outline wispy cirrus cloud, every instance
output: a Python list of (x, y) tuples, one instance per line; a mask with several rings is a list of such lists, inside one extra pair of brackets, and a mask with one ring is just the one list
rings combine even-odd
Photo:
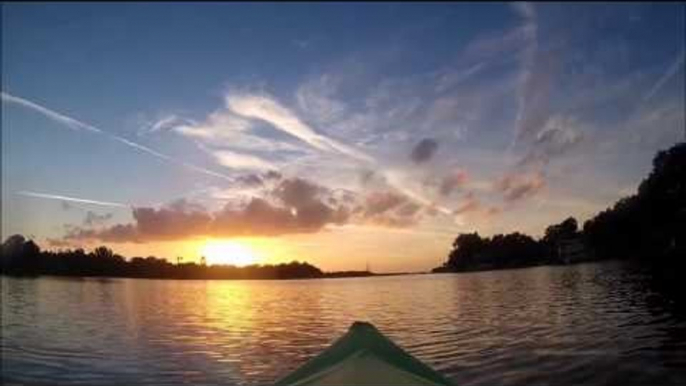
[[(274, 98), (264, 94), (229, 93), (225, 99), (226, 105), (208, 116), (205, 120), (194, 126), (180, 126), (172, 129), (185, 136), (202, 140), (200, 147), (215, 158), (222, 166), (258, 170), (273, 170), (287, 165), (292, 166), (300, 164), (303, 158), (294, 154), (307, 154), (314, 164), (321, 165), (323, 155), (339, 157), (335, 164), (356, 163), (362, 162), (374, 165), (387, 184), (412, 200), (424, 206), (430, 206), (445, 214), (451, 214), (450, 209), (438, 204), (424, 195), (421, 191), (410, 186), (399, 170), (391, 170), (374, 157), (362, 151), (322, 134), (313, 127), (304, 123), (295, 111), (282, 104)], [(314, 148), (315, 154), (301, 146), (264, 136), (258, 136), (252, 133), (255, 129), (254, 121), (262, 121)], [(289, 154), (285, 162), (273, 162), (274, 152), (284, 151)], [(430, 158), (433, 154), (437, 145), (434, 140), (429, 140), (429, 154), (418, 154), (424, 160)], [(255, 145), (260, 142), (265, 144), (258, 149), (247, 146), (238, 146), (235, 137)], [(271, 144), (272, 150), (270, 158), (260, 155)], [(225, 143), (221, 139), (232, 138)], [(233, 151), (238, 147), (242, 152)]]
[(197, 172), (227, 180), (233, 181), (232, 177), (189, 163), (160, 152), (141, 144), (127, 139), (65, 115), (33, 102), (26, 99), (11, 95), (5, 92), (0, 93), (3, 102), (12, 103), (28, 108), (64, 125), (73, 130), (84, 130), (106, 136), (108, 138), (140, 151), (168, 162), (169, 163), (178, 165)]
[(227, 150), (215, 150), (211, 152), (213, 156), (217, 161), (217, 162), (226, 167), (244, 170), (277, 170), (278, 166), (262, 158), (248, 154), (243, 154)]
[(227, 98), (227, 106), (235, 113), (242, 116), (261, 120), (270, 123), (273, 127), (301, 140), (306, 143), (320, 150), (328, 152), (337, 152), (361, 161), (370, 162), (374, 162), (374, 158), (350, 146), (316, 132), (313, 128), (306, 124), (295, 114), (289, 109), (282, 105), (272, 98), (266, 96), (246, 94), (244, 95), (229, 95)]
[(165, 115), (158, 119), (147, 123), (137, 132), (139, 136), (151, 134), (169, 130), (173, 129), (180, 126), (187, 125), (194, 125), (197, 123), (187, 118), (180, 117), (176, 114), (169, 114)]
[(202, 141), (204, 146), (203, 150), (210, 152), (214, 149), (228, 148), (234, 150), (252, 152), (274, 152), (283, 151), (304, 153), (308, 151), (301, 146), (273, 138), (269, 138), (257, 135), (251, 132), (255, 129), (255, 122), (237, 115), (223, 106), (218, 110), (210, 114), (201, 122), (185, 122), (171, 128), (174, 132), (191, 139)]

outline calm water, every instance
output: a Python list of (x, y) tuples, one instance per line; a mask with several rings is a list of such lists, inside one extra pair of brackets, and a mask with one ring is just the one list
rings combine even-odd
[(649, 287), (646, 275), (617, 263), (606, 263), (452, 275), (421, 275), (396, 277), (294, 281), (172, 281), (116, 279), (2, 279), (2, 360), (4, 381), (32, 384), (126, 384), (269, 384), (327, 346), (355, 320), (369, 320), (407, 350), (454, 380), (457, 385), (592, 384), (686, 384), (686, 324), (672, 303)]

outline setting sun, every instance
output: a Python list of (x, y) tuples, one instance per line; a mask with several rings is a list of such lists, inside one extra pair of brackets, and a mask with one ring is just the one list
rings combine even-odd
[(202, 256), (205, 256), (208, 265), (228, 265), (243, 266), (255, 264), (258, 260), (251, 249), (238, 243), (230, 241), (209, 241), (202, 247)]

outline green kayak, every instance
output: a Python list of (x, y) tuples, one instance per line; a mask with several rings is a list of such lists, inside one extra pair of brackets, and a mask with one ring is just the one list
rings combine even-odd
[(276, 386), (317, 385), (360, 385), (451, 385), (451, 382), (440, 374), (406, 352), (377, 330), (372, 324), (364, 322), (355, 322), (345, 334), (324, 351), (287, 376), (276, 382)]

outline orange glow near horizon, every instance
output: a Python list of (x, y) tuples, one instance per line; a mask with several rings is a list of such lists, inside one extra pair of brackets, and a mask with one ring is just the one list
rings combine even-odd
[(245, 266), (258, 263), (259, 259), (251, 248), (243, 244), (234, 241), (218, 240), (211, 240), (202, 245), (201, 255), (205, 257), (208, 265), (224, 265)]

